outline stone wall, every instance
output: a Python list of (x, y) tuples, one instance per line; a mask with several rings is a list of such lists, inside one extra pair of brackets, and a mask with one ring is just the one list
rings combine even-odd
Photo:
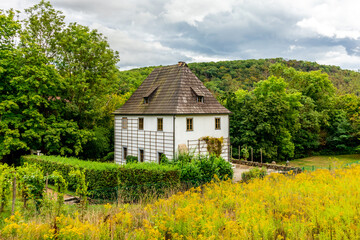
[(232, 159), (232, 162), (236, 164), (258, 167), (264, 167), (268, 169), (272, 169), (280, 171), (291, 171), (291, 169), (294, 173), (298, 173), (302, 172), (302, 169), (297, 167), (292, 167), (281, 165), (272, 164), (266, 163), (253, 162), (249, 161), (234, 159)]

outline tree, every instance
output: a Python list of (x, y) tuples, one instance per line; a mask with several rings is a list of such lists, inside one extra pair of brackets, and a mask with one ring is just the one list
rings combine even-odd
[(299, 127), (298, 119), (299, 109), (301, 106), (300, 100), (301, 94), (296, 92), (287, 92), (284, 79), (271, 76), (267, 79), (258, 83), (253, 91), (247, 93), (243, 91), (239, 91), (228, 100), (227, 104), (230, 110), (235, 114), (231, 119), (231, 135), (239, 138), (231, 140), (236, 144), (250, 146), (258, 151), (262, 148), (264, 157), (270, 160), (281, 160), (290, 158), (294, 156), (294, 145), (292, 141), (291, 129)]
[(112, 125), (108, 104), (114, 105), (111, 99), (116, 88), (116, 74), (118, 70), (115, 65), (118, 60), (118, 53), (111, 50), (105, 37), (96, 31), (74, 23), (67, 26), (63, 21), (64, 17), (61, 12), (53, 9), (49, 2), (42, 2), (26, 10), (28, 16), (23, 22), (23, 29), (21, 29), (21, 22), (15, 19), (15, 13), (11, 11), (0, 13), (0, 31), (3, 35), (0, 39), (0, 133), (0, 157), (12, 160), (17, 157), (32, 149), (40, 149), (44, 152), (65, 155), (79, 155), (83, 151), (88, 141), (95, 139), (95, 126), (112, 129)]

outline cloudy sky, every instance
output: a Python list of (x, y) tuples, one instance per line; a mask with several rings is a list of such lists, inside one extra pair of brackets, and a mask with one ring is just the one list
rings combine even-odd
[[(107, 37), (113, 49), (119, 51), (121, 59), (119, 65), (121, 70), (131, 69), (136, 67), (173, 64), (179, 61), (194, 62), (282, 57), (288, 59), (315, 61), (321, 64), (337, 65), (343, 68), (356, 70), (360, 69), (360, 1), (354, 0), (301, 0), (295, 1), (279, 0), (126, 0), (51, 0), (53, 6), (64, 13), (67, 22), (75, 22), (97, 29)], [(0, 1), (0, 9), (12, 8), (22, 10), (37, 3), (39, 1), (27, 0)]]

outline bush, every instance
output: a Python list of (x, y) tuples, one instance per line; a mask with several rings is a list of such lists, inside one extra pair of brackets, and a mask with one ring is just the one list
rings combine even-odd
[(216, 175), (222, 180), (231, 179), (233, 176), (233, 170), (231, 164), (222, 158), (214, 155), (208, 156), (200, 156), (194, 157), (188, 154), (179, 155), (178, 160), (175, 164), (181, 169), (181, 175), (180, 180), (183, 182), (191, 182), (197, 185), (209, 182), (214, 179), (214, 175)]
[(232, 179), (233, 177), (234, 172), (233, 171), (232, 165), (230, 162), (226, 161), (222, 158), (219, 157), (214, 159), (214, 164), (216, 169), (216, 173), (219, 178), (219, 179), (224, 180), (228, 179)]
[(70, 171), (78, 169), (84, 172), (86, 181), (88, 184), (88, 190), (92, 198), (116, 198), (120, 186), (120, 192), (127, 193), (123, 197), (125, 201), (138, 200), (142, 193), (155, 190), (161, 192), (161, 187), (172, 187), (180, 184), (180, 171), (174, 166), (161, 165), (153, 163), (148, 163), (120, 165), (113, 163), (107, 163), (84, 161), (74, 158), (68, 158), (56, 156), (41, 156), (32, 155), (22, 157), (22, 160), (31, 164), (35, 163), (42, 168), (43, 171), (50, 174), (56, 170), (63, 176), (69, 184), (69, 190), (76, 190), (76, 183), (73, 178), (69, 177)]
[(126, 157), (126, 164), (133, 163), (138, 163), (138, 157), (129, 155)]
[(110, 152), (101, 160), (104, 162), (114, 162), (114, 152)]
[(203, 181), (201, 173), (200, 168), (195, 162), (191, 162), (182, 166), (181, 170), (181, 174), (180, 176), (181, 182), (186, 183), (190, 183), (194, 185), (198, 185)]
[(119, 175), (121, 196), (125, 201), (136, 201), (140, 199), (144, 194), (150, 194), (158, 196), (163, 194), (167, 192), (167, 190), (179, 187), (180, 185), (180, 172), (176, 166), (166, 165), (162, 165), (155, 163), (129, 163), (121, 167), (121, 172)]
[(251, 170), (247, 172), (243, 172), (241, 176), (242, 176), (242, 181), (247, 182), (248, 182), (252, 179), (259, 178), (264, 178), (266, 176), (267, 172), (265, 168), (252, 168), (254, 169), (249, 169)]
[(85, 158), (93, 160), (97, 159), (101, 159), (105, 157), (107, 153), (111, 151), (111, 139), (113, 138), (112, 133), (114, 132), (110, 129), (103, 127), (96, 127), (93, 129), (94, 135), (94, 137), (84, 145), (84, 149), (82, 153), (81, 154), (83, 158)]
[(113, 163), (108, 163), (85, 161), (74, 158), (69, 158), (54, 156), (38, 156), (32, 155), (22, 157), (24, 162), (35, 163), (42, 168), (43, 171), (50, 174), (56, 170), (63, 176), (68, 183), (70, 190), (76, 190), (76, 181), (72, 178), (68, 176), (70, 172), (77, 169), (84, 172), (86, 181), (88, 184), (88, 190), (91, 198), (115, 198), (120, 193), (124, 201), (136, 201), (140, 199), (142, 195), (150, 193), (157, 196), (165, 193), (168, 189), (177, 188), (181, 183), (188, 184), (187, 186), (197, 186), (204, 183), (209, 182), (214, 179), (215, 174), (222, 180), (228, 178), (232, 178), (233, 172), (231, 164), (220, 157), (212, 156), (202, 156), (194, 157), (190, 155), (182, 156), (175, 162), (169, 162), (164, 159), (164, 164), (150, 163), (137, 163), (137, 157), (131, 156), (127, 156), (127, 165), (120, 165)]

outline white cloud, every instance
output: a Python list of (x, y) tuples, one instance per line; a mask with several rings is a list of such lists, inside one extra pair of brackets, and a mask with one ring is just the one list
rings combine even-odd
[(341, 46), (338, 46), (334, 48), (323, 54), (317, 61), (319, 64), (334, 65), (338, 66), (341, 65), (346, 66), (346, 68), (352, 70), (356, 70), (360, 69), (360, 56), (350, 55), (347, 52), (345, 48)]
[(233, 6), (236, 1), (234, 0), (221, 0), (223, 1), (215, 0), (181, 0), (183, 1), (176, 0), (172, 0), (165, 5), (165, 10), (164, 17), (171, 22), (186, 22), (191, 25), (196, 26), (198, 22), (202, 22), (205, 17), (211, 14), (214, 14), (222, 12), (230, 12)]
[(314, 4), (308, 9), (304, 12), (305, 17), (297, 23), (298, 26), (326, 37), (345, 38), (359, 39), (360, 35), (360, 30), (359, 26), (360, 16), (359, 12), (360, 6), (360, 2), (351, 0), (333, 0), (331, 1), (321, 1), (317, 3), (319, 4)]

